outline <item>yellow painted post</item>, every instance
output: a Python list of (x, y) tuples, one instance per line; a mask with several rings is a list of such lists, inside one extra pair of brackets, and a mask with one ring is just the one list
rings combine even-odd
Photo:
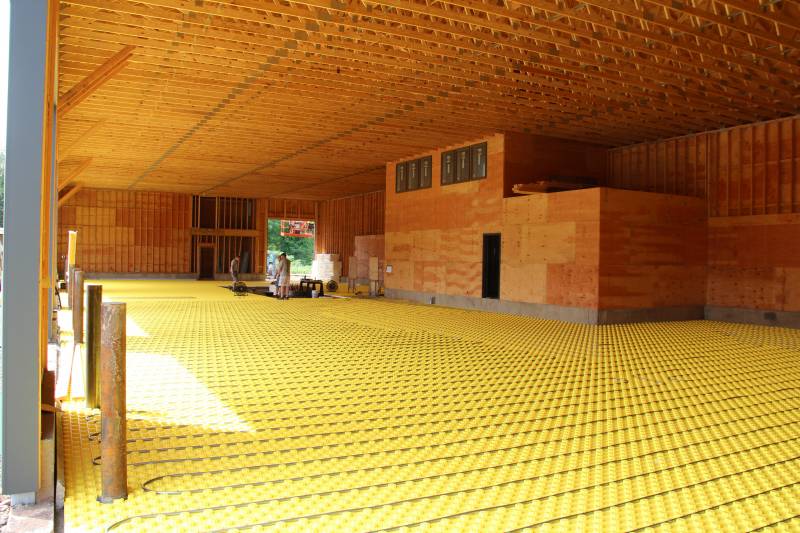
[(77, 241), (77, 231), (68, 231), (68, 248), (64, 273), (67, 289), (70, 293), (70, 308), (71, 306), (71, 281), (72, 269), (75, 264)]

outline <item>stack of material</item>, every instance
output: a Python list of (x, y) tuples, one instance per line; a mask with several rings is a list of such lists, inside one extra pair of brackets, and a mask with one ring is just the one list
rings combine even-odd
[(383, 261), (376, 257), (369, 257), (369, 278), (370, 296), (378, 296), (383, 285), (383, 272), (384, 270)]
[(348, 291), (352, 293), (356, 293), (357, 283), (357, 275), (353, 275), (358, 272), (358, 264), (356, 256), (350, 256), (348, 259)]
[(312, 263), (312, 278), (326, 281), (331, 280), (340, 281), (342, 270), (342, 265), (338, 254), (316, 254), (315, 259)]
[[(370, 259), (374, 257), (378, 258), (382, 281), (382, 273), (384, 269), (384, 258), (385, 254), (384, 237), (383, 233), (376, 235), (355, 236), (355, 255), (357, 263), (357, 269), (355, 276), (359, 283), (367, 283), (371, 280), (370, 271)], [(347, 274), (353, 278), (353, 272)]]

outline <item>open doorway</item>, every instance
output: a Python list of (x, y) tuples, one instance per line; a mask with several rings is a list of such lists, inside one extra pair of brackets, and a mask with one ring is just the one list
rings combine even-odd
[(198, 251), (199, 251), (198, 262), (198, 279), (205, 280), (214, 279), (214, 249), (213, 245), (200, 245)]
[(500, 293), (500, 258), (501, 234), (483, 234), (483, 277), (482, 298), (499, 299)]
[(292, 277), (310, 276), (314, 257), (315, 237), (315, 223), (311, 221), (305, 221), (270, 219), (267, 222), (267, 270), (269, 274), (276, 264), (277, 258), (281, 253), (286, 253), (291, 263), (291, 271)]

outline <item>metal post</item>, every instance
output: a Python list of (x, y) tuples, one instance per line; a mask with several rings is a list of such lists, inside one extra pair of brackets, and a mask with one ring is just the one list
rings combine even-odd
[(84, 340), (84, 271), (75, 269), (74, 272), (72, 307), (73, 331), (73, 340), (74, 344), (82, 344)]
[(51, 293), (45, 253), (49, 224), (47, 217), (50, 207), (51, 151), (48, 145), (51, 140), (52, 94), (55, 84), (49, 79), (56, 67), (48, 62), (57, 45), (48, 32), (57, 20), (51, 16), (58, 5), (44, 0), (12, 0), (10, 4), (10, 24), (7, 128), (8, 132), (5, 183), (5, 220), (2, 349), (2, 429), (0, 433), (2, 463), (2, 490), (11, 497), (12, 503), (35, 503), (40, 479), (40, 437), (42, 360), (46, 360), (47, 322), (49, 318), (45, 312)]
[(101, 349), (101, 316), (102, 294), (102, 285), (88, 285), (88, 295), (86, 337), (86, 366), (85, 385), (86, 389), (85, 400), (87, 408), (94, 409), (100, 406), (99, 402), (98, 385), (99, 361)]
[(104, 303), (101, 307), (101, 340), (100, 375), (101, 417), (101, 483), (102, 491), (98, 501), (108, 503), (121, 498), (127, 498), (127, 458), (126, 435), (126, 380), (125, 376), (126, 360), (126, 305), (122, 303)]

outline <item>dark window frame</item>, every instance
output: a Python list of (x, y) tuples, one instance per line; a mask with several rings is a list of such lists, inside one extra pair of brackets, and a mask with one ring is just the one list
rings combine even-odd
[[(396, 183), (395, 192), (397, 193), (408, 192), (408, 172), (407, 163), (403, 162), (396, 165), (396, 176), (395, 174)], [(401, 168), (402, 170), (402, 177), (401, 174)]]
[[(442, 186), (454, 184), (456, 183), (455, 178), (457, 161), (456, 150), (442, 152), (440, 175), (440, 181)], [(446, 172), (447, 165), (446, 161), (448, 157), (452, 157), (452, 172)]]
[[(489, 175), (488, 162), (488, 142), (484, 142), (466, 146), (454, 150), (450, 150), (442, 153), (442, 161), (440, 171), (440, 185), (445, 186), (486, 179)], [(484, 148), (485, 160), (482, 176), (474, 176), (473, 163), (473, 151), (479, 148)], [(458, 173), (458, 154), (466, 152), (467, 162), (467, 169), (465, 169), (466, 176), (461, 177), (461, 179), (457, 179)], [(447, 176), (445, 171), (446, 165), (446, 157), (453, 157), (453, 171), (452, 176)]]
[(413, 160), (406, 163), (407, 167), (407, 191), (411, 191), (419, 189), (420, 181), (420, 160)]
[[(420, 184), (419, 188), (422, 189), (432, 188), (433, 179), (433, 175), (432, 156), (427, 156), (418, 160), (420, 165)], [(428, 163), (428, 173), (426, 178), (423, 170), (425, 161)]]
[[(470, 147), (464, 147), (456, 150), (456, 164), (455, 183), (462, 183), (471, 180), (471, 151)], [(466, 163), (465, 169), (461, 167), (462, 154), (463, 155), (463, 159)]]
[[(476, 180), (485, 179), (488, 173), (488, 143), (486, 142), (481, 143), (470, 146), (470, 157), (471, 161), (470, 180)], [(483, 155), (484, 159), (482, 168), (483, 172), (482, 175), (476, 175), (477, 170), (476, 165), (476, 153), (479, 149), (483, 149)]]
[[(432, 163), (432, 156), (426, 156), (426, 157), (405, 161), (396, 165), (395, 184), (395, 192), (396, 194), (431, 188), (433, 172)], [(423, 185), (423, 171), (422, 173), (423, 163), (427, 161), (430, 169), (430, 176), (427, 185)], [(411, 173), (412, 165), (416, 165), (417, 172), (416, 187), (412, 187), (411, 178)], [(401, 178), (400, 173), (402, 167), (405, 173), (405, 180), (403, 188), (401, 188)]]

